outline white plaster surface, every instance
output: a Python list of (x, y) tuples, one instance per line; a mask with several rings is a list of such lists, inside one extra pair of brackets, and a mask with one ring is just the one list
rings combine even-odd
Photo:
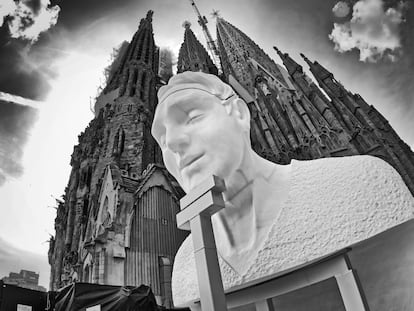
[[(369, 156), (354, 156), (339, 158), (328, 158), (301, 162), (292, 160), (291, 185), (288, 199), (279, 217), (273, 225), (266, 240), (244, 275), (240, 275), (234, 270), (218, 255), (225, 289), (262, 277), (273, 274), (317, 258), (365, 239), (414, 217), (414, 199), (398, 173), (383, 160)], [(199, 295), (191, 234), (184, 242), (177, 253), (173, 269), (172, 287), (174, 304), (177, 306), (198, 298)]]

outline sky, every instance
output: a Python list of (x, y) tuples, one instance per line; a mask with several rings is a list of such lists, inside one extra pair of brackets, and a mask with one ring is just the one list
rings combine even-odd
[[(125, 40), (130, 40), (148, 10), (154, 10), (153, 25), (156, 44), (162, 48), (169, 48), (177, 55), (184, 36), (183, 21), (188, 20), (200, 42), (206, 43), (189, 0), (58, 0), (0, 0), (0, 243), (0, 278), (12, 271), (17, 272), (21, 269), (31, 269), (40, 273), (40, 284), (48, 288), (47, 240), (54, 234), (55, 199), (61, 197), (67, 184), (70, 172), (70, 157), (79, 135), (94, 116), (91, 109), (99, 88), (104, 82), (104, 68), (109, 65), (112, 51)], [(373, 104), (387, 119), (404, 141), (414, 148), (414, 133), (412, 123), (414, 116), (414, 42), (412, 38), (414, 26), (414, 3), (406, 1), (382, 0), (337, 1), (327, 0), (197, 0), (200, 11), (209, 19), (208, 27), (215, 38), (215, 20), (209, 15), (215, 8), (221, 16), (247, 34), (277, 62), (281, 63), (272, 45), (289, 54), (307, 69), (299, 55), (302, 51), (310, 60), (317, 60), (332, 72), (347, 89), (362, 96), (369, 104)]]

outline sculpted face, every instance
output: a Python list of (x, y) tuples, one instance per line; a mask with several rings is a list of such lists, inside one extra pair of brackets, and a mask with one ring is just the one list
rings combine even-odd
[(188, 192), (206, 178), (213, 174), (219, 176), (225, 180), (240, 167), (246, 145), (246, 140), (243, 132), (246, 131), (246, 121), (238, 116), (236, 101), (241, 101), (232, 97), (226, 100), (222, 100), (206, 91), (194, 89), (184, 89), (170, 95), (158, 106), (154, 118), (152, 129), (152, 133), (161, 148), (165, 164), (170, 173), (174, 176), (186, 192)]

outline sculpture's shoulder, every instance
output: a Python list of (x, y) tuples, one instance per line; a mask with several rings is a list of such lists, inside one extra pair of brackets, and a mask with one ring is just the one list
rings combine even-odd
[(287, 269), (304, 263), (366, 239), (413, 218), (414, 214), (414, 199), (401, 177), (393, 167), (381, 159), (370, 156), (353, 156), (340, 158), (328, 158), (309, 161), (293, 161), (291, 171), (291, 183), (288, 198), (279, 218), (275, 221), (263, 247), (259, 252), (257, 259), (244, 276), (244, 280), (248, 281)]
[(354, 176), (378, 174), (381, 174), (381, 171), (385, 169), (384, 173), (394, 175), (395, 169), (382, 159), (373, 156), (365, 155), (354, 155), (356, 156), (322, 158), (306, 161), (292, 160), (293, 171), (301, 170), (300, 174), (305, 175), (320, 176), (322, 172), (323, 174), (329, 173), (330, 176), (344, 176), (351, 179)]
[(180, 247), (175, 257), (173, 268), (172, 281), (172, 289), (174, 305), (179, 305), (187, 301), (190, 301), (195, 298), (199, 296), (197, 277), (193, 248), (193, 243), (191, 233), (184, 241)]
[[(376, 157), (363, 155), (337, 158), (327, 158), (308, 161), (292, 161), (290, 172), (291, 176), (288, 197), (279, 217), (275, 220), (263, 245), (249, 269), (242, 277), (238, 275), (219, 257), (224, 289), (249, 281), (288, 269), (320, 257), (368, 238), (406, 221), (414, 217), (414, 199), (398, 172), (386, 162)], [(197, 298), (199, 294), (192, 239), (190, 234), (180, 248), (175, 258), (173, 270), (172, 285), (174, 304), (179, 305)]]
[(376, 201), (382, 201), (398, 200), (393, 203), (400, 201), (408, 201), (412, 202), (413, 198), (408, 188), (397, 171), (389, 164), (383, 160), (373, 156), (363, 155), (344, 157), (326, 158), (309, 161), (293, 161), (292, 166), (292, 179), (293, 179), (291, 192), (299, 191), (310, 195), (316, 192), (320, 195), (322, 199), (330, 197), (333, 193), (353, 199), (360, 198), (366, 200), (371, 198)]

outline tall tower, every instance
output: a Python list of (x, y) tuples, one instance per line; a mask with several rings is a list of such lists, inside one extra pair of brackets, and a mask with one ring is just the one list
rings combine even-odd
[(56, 236), (50, 245), (49, 260), (51, 267), (51, 289), (56, 289), (74, 281), (116, 285), (135, 285), (146, 284), (151, 286), (159, 304), (168, 307), (172, 305), (170, 284), (172, 264), (176, 251), (187, 234), (176, 228), (175, 215), (179, 209), (179, 199), (184, 193), (162, 165), (161, 153), (150, 132), (153, 115), (157, 102), (156, 90), (161, 82), (158, 73), (159, 48), (155, 45), (152, 26), (153, 11), (149, 11), (142, 20), (129, 45), (121, 51), (115, 61), (106, 86), (95, 102), (95, 117), (79, 138), (79, 144), (75, 146), (71, 159), (72, 170), (63, 198), (59, 203), (55, 222)]
[[(240, 30), (220, 17), (217, 17), (217, 41), (223, 72), (227, 78), (230, 74), (248, 91), (253, 94), (254, 93), (255, 77), (257, 71), (263, 71), (268, 72), (271, 76), (275, 78), (276, 82), (286, 87), (289, 87), (288, 82), (282, 72), (280, 67), (252, 40)], [(255, 67), (259, 64), (259, 68)]]
[(213, 63), (206, 50), (198, 40), (191, 29), (191, 23), (187, 21), (182, 24), (185, 29), (184, 36), (184, 40), (180, 48), (179, 53), (177, 67), (177, 74), (185, 71), (199, 71), (216, 75), (218, 74), (218, 69)]
[[(331, 151), (336, 149), (337, 155), (348, 155), (353, 153), (347, 150), (348, 138), (340, 129), (336, 120), (327, 120), (308, 98), (298, 91), (288, 72), (282, 67), (278, 65), (254, 42), (245, 34), (222, 18), (217, 18), (217, 26), (218, 44), (225, 78), (248, 103), (252, 116), (252, 146), (258, 153), (272, 161), (283, 164), (287, 164), (293, 159), (310, 159), (331, 156)], [(248, 100), (242, 94), (246, 92), (250, 95)]]
[[(138, 30), (134, 35), (125, 54), (124, 52), (119, 66), (109, 81), (103, 92), (106, 94), (114, 90), (118, 90), (118, 96), (128, 96), (143, 95), (138, 92), (145, 87), (145, 81), (152, 80), (144, 78), (147, 73), (156, 73), (158, 69), (159, 48), (155, 44), (153, 35), (152, 22), (153, 11), (149, 11), (145, 19), (141, 19)], [(136, 82), (143, 82), (142, 86)]]

